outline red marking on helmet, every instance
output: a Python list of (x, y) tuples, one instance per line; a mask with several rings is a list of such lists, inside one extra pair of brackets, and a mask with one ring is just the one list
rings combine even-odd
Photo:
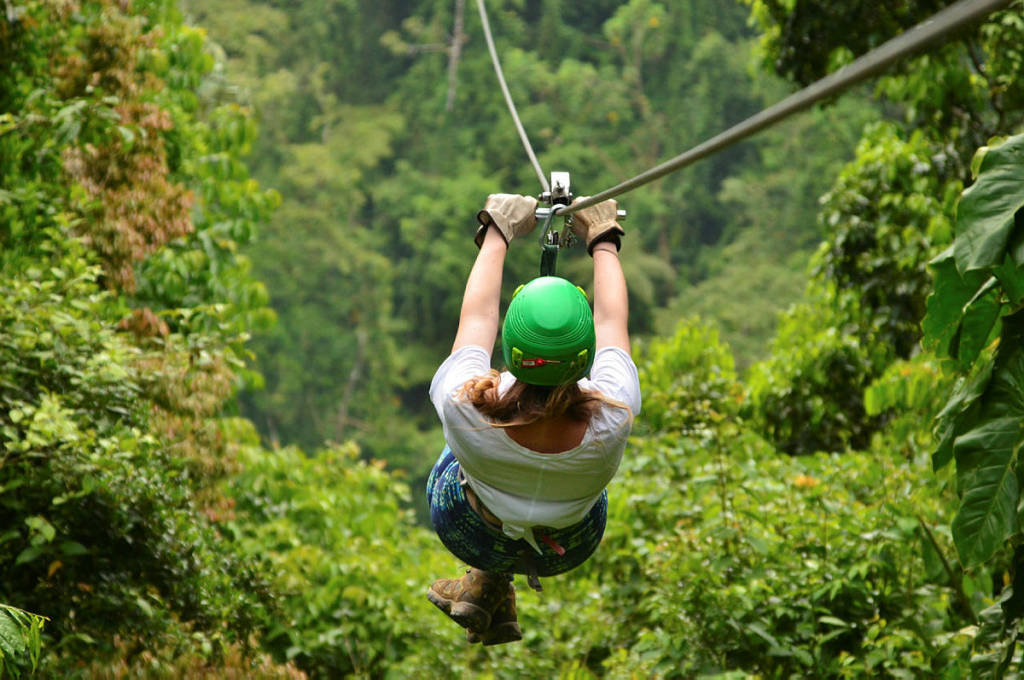
[(563, 362), (556, 360), (548, 360), (540, 358), (523, 358), (520, 365), (524, 368), (529, 368), (540, 367), (549, 364), (559, 364)]

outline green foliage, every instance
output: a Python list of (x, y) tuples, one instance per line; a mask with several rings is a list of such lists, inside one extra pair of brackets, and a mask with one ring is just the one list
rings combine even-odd
[[(754, 369), (751, 384), (753, 417), (774, 442), (792, 442), (795, 429), (779, 411), (802, 414), (799, 424), (830, 423), (827, 447), (865, 444), (869, 435), (892, 414), (865, 414), (860, 393), (894, 358), (909, 359), (917, 350), (928, 285), (925, 263), (952, 238), (953, 208), (968, 165), (963, 151), (977, 135), (1014, 125), (1014, 116), (1003, 114), (999, 88), (994, 87), (1014, 57), (998, 58), (991, 47), (1018, 29), (1017, 22), (999, 13), (981, 27), (879, 82), (879, 92), (903, 107), (908, 121), (918, 127), (912, 131), (891, 122), (869, 127), (854, 158), (824, 197), (819, 219), (826, 236), (811, 269), (821, 284), (808, 289), (809, 306), (833, 308), (816, 313), (831, 329), (832, 339), (824, 344), (808, 339), (825, 331), (810, 331), (807, 336), (781, 328), (775, 344), (780, 355)], [(879, 12), (877, 21), (835, 24), (828, 29), (837, 39), (820, 44), (826, 51), (807, 50), (800, 36), (829, 17), (854, 16), (871, 8), (871, 4), (754, 3), (754, 16), (768, 28), (766, 44), (782, 71), (812, 79), (893, 33), (901, 21), (929, 14), (934, 8), (925, 3), (911, 3)], [(980, 320), (963, 340), (977, 350), (986, 342), (984, 323), (993, 319), (992, 299), (985, 290), (971, 314)], [(820, 370), (806, 371), (793, 367), (811, 364)], [(829, 349), (804, 352), (807, 344)], [(948, 276), (941, 285), (957, 285)]]
[[(707, 250), (699, 260), (703, 279), (679, 290), (669, 305), (657, 311), (655, 329), (662, 334), (672, 333), (676, 319), (693, 313), (715, 321), (735, 354), (737, 365), (743, 371), (753, 362), (767, 357), (779, 314), (800, 297), (806, 284), (807, 263), (824, 230), (816, 221), (817, 202), (813, 199), (823, 194), (856, 145), (861, 129), (866, 121), (877, 115), (869, 101), (843, 100), (828, 109), (809, 112), (759, 135), (753, 142), (761, 161), (724, 180), (717, 198), (729, 212), (723, 247)], [(765, 100), (780, 100), (785, 93), (779, 83), (769, 82), (756, 85), (766, 90)]]
[[(1019, 189), (1024, 176), (1024, 136), (1016, 136), (993, 148), (983, 147), (978, 153), (974, 162), (976, 181), (963, 192), (958, 208), (958, 233), (953, 249), (958, 271), (966, 273), (982, 270), (994, 271), (1002, 265), (1005, 257), (1013, 257), (1016, 265), (1020, 266), (1019, 242), (1009, 243), (1016, 226), (1015, 217), (1024, 205), (1024, 194)], [(999, 269), (1004, 276), (997, 276), (1015, 305), (1021, 302), (1020, 287), (1013, 275), (1012, 269)]]
[[(466, 271), (473, 256), (471, 219), (483, 197), (495, 191), (533, 192), (536, 183), (495, 83), (475, 12), (466, 10), (457, 64), (452, 3), (433, 0), (410, 4), (400, 13), (372, 4), (250, 2), (187, 3), (188, 11), (221, 44), (230, 79), (243, 85), (264, 127), (251, 159), (257, 177), (282, 191), (283, 202), (262, 237), (247, 248), (257, 277), (265, 281), (280, 324), (255, 336), (256, 368), (267, 378), (264, 390), (244, 393), (241, 404), (268, 441), (309, 447), (353, 438), (364, 452), (403, 467), (417, 455), (434, 417), (422, 395), (438, 358), (449, 348)], [(547, 0), (526, 12), (519, 2), (491, 3), (489, 10), (506, 77), (544, 168), (571, 170), (577, 194), (593, 193), (694, 144), (785, 94), (782, 84), (753, 74), (744, 8), (734, 3), (589, 3), (585, 11), (561, 0)], [(714, 272), (700, 252), (745, 230), (752, 218), (768, 223), (763, 240), (811, 247), (813, 197), (826, 187), (823, 169), (848, 154), (861, 121), (821, 116), (804, 133), (832, 141), (805, 163), (792, 163), (796, 135), (779, 132), (757, 147), (746, 144), (630, 195), (626, 207), (644, 220), (630, 231), (623, 257), (631, 289), (631, 320), (635, 333), (672, 332), (676, 320), (693, 312), (685, 300), (656, 316), (681, 285)], [(743, 270), (751, 257), (763, 262), (761, 276), (778, 292), (776, 305), (758, 306), (756, 322), (742, 323), (735, 305), (722, 304), (731, 340), (745, 333), (761, 352), (774, 325), (774, 311), (799, 292), (800, 257), (775, 267), (747, 241), (735, 266)], [(511, 288), (536, 273), (538, 250), (530, 240), (515, 246), (507, 268)], [(566, 253), (559, 268), (585, 286), (589, 278), (589, 259)], [(725, 209), (717, 196), (728, 183), (742, 210)], [(354, 88), (344, 69), (360, 72), (366, 87)], [(766, 168), (778, 173), (772, 186), (761, 189)], [(709, 304), (699, 311), (709, 318), (720, 310)], [(384, 34), (376, 47), (366, 37)], [(788, 219), (802, 209), (807, 220)]]
[[(1015, 75), (1020, 69), (1022, 56), (1018, 48), (1024, 28), (1021, 18), (1022, 3), (1018, 0), (1009, 7), (988, 17), (979, 27), (962, 31), (956, 39), (897, 66), (878, 81), (878, 93), (902, 106), (907, 120), (915, 127), (943, 131), (939, 138), (955, 150), (953, 162), (965, 160), (991, 136), (1017, 129), (1024, 120), (1024, 90)], [(866, 0), (851, 2), (832, 2), (745, 0), (752, 8), (752, 19), (763, 29), (762, 50), (764, 63), (788, 79), (804, 86), (837, 69), (951, 4), (951, 0), (908, 0), (895, 3)]]
[[(262, 489), (238, 498), (264, 498), (237, 519), (244, 533), (264, 530), (275, 535), (265, 559), (302, 571), (293, 589), (310, 593), (310, 575), (322, 573), (333, 583), (327, 591), (288, 602), (297, 621), (306, 621), (311, 601), (316, 619), (288, 629), (296, 660), (308, 658), (315, 642), (298, 632), (305, 626), (339, 626), (319, 603), (330, 592), (331, 607), (347, 612), (351, 635), (362, 625), (372, 632), (368, 638), (318, 637), (320, 653), (341, 668), (363, 662), (366, 674), (447, 677), (665, 677), (964, 677), (968, 670), (973, 613), (992, 602), (949, 561), (948, 492), (920, 475), (927, 444), (906, 452), (895, 438), (878, 438), (869, 451), (793, 458), (779, 455), (723, 407), (719, 417), (698, 416), (703, 426), (680, 433), (677, 415), (688, 402), (697, 410), (731, 371), (731, 360), (709, 328), (684, 324), (672, 341), (653, 343), (642, 355), (645, 413), (663, 414), (664, 430), (633, 439), (619, 475), (610, 488), (609, 524), (601, 547), (590, 561), (565, 577), (546, 579), (544, 594), (518, 589), (523, 643), (490, 649), (463, 644), (463, 632), (422, 601), (422, 588), (446, 568), (442, 548), (387, 506), (405, 489), (381, 469), (327, 452), (311, 462), (290, 453), (254, 464), (245, 485)], [(315, 546), (332, 545), (337, 531), (353, 549), (331, 555), (338, 567), (329, 569)], [(319, 492), (321, 480), (343, 479), (349, 498)], [(348, 561), (373, 544), (374, 574)], [(692, 387), (672, 372), (685, 370), (699, 376)], [(389, 660), (395, 646), (409, 644), (402, 658)], [(662, 398), (676, 399), (676, 410), (663, 409)], [(393, 554), (414, 550), (393, 563)]]
[[(206, 488), (232, 466), (215, 416), (231, 394), (242, 351), (240, 338), (258, 314), (261, 300), (232, 239), (243, 239), (273, 199), (259, 192), (239, 163), (252, 122), (238, 109), (203, 109), (193, 92), (211, 65), (200, 32), (183, 28), (171, 3), (28, 3), (0, 17), (0, 43), (4, 52), (0, 86), (5, 105), (0, 132), (0, 486), (0, 597), (52, 620), (33, 645), (43, 676), (65, 675), (94, 663), (96, 668), (118, 667), (118, 656), (137, 658), (140, 646), (162, 647), (148, 668), (153, 677), (177, 655), (210, 670), (223, 652), (248, 659), (250, 637), (266, 614), (271, 595), (209, 524), (208, 512), (217, 501)], [(212, 165), (226, 168), (231, 177), (203, 174)], [(215, 201), (209, 190), (217, 183), (222, 192)]]
[(918, 131), (904, 141), (893, 125), (879, 124), (866, 131), (855, 160), (843, 169), (831, 190), (823, 197), (820, 217), (829, 237), (820, 249), (815, 272), (841, 290), (857, 294), (861, 309), (879, 343), (892, 348), (896, 356), (908, 359), (920, 339), (919, 323), (924, 314), (929, 280), (923, 265), (934, 253), (934, 247), (949, 242), (952, 216), (960, 184), (949, 177), (951, 163), (946, 155)]
[(16, 679), (20, 676), (27, 659), (30, 672), (34, 672), (38, 664), (41, 652), (41, 634), (46, 618), (6, 605), (0, 604), (0, 676), (6, 675)]
[[(1021, 295), (1021, 265), (1019, 217), (1024, 198), (1020, 182), (1013, 180), (1021, 171), (1024, 134), (978, 151), (973, 166), (977, 179), (962, 195), (956, 222), (957, 237), (952, 246), (934, 260), (935, 292), (928, 300), (928, 315), (923, 323), (928, 344), (942, 357), (948, 357), (959, 376), (957, 386), (938, 419), (937, 430), (939, 441), (932, 460), (937, 469), (955, 460), (960, 505), (952, 527), (960, 559), (967, 565), (995, 565), (1003, 562), (1004, 554), (1020, 541), (1019, 514), (1020, 489), (1018, 453), (1024, 441), (1021, 423), (1024, 418), (1024, 351), (1020, 342), (1024, 335), (1024, 299)], [(1001, 677), (1013, 656), (1020, 614), (1017, 574), (1021, 572), (1019, 556), (1015, 552), (1010, 564), (1010, 594), (1001, 600), (1000, 633), (989, 637), (990, 644), (1002, 647), (1007, 661), (988, 667), (993, 677)], [(980, 660), (994, 653), (983, 647), (977, 651)]]
[(61, 641), (64, 654), (103, 648), (113, 634), (143, 637), (166, 633), (174, 616), (191, 621), (200, 629), (217, 630), (220, 621), (231, 620), (233, 629), (248, 634), (260, 605), (255, 591), (248, 594), (239, 586), (258, 587), (252, 574), (217, 544), (198, 511), (187, 483), (185, 461), (172, 455), (167, 442), (150, 430), (152, 403), (144, 399), (138, 352), (101, 320), (109, 308), (109, 298), (96, 288), (97, 271), (74, 256), (52, 262), (49, 269), (14, 272), (22, 276), (0, 281), (3, 303), (0, 309), (0, 401), (4, 415), (0, 420), (0, 516), (5, 527), (0, 596), (51, 618), (46, 637)]
[(826, 236), (810, 266), (816, 281), (807, 290), (808, 301), (783, 315), (768, 359), (752, 366), (748, 388), (750, 399), (746, 410), (759, 430), (779, 448), (792, 454), (862, 448), (890, 415), (883, 410), (865, 409), (863, 392), (894, 359), (907, 359), (916, 351), (921, 333), (919, 325), (928, 291), (928, 278), (924, 265), (936, 247), (950, 239), (953, 208), (960, 183), (949, 175), (954, 164), (918, 131), (905, 140), (893, 124), (877, 124), (867, 129), (854, 159), (843, 168), (831, 189), (822, 197), (819, 221)]
[(440, 576), (446, 563), (434, 537), (415, 525), (410, 511), (406, 509), (410, 489), (378, 461), (371, 464), (358, 461), (359, 450), (353, 445), (324, 450), (311, 457), (291, 448), (268, 452), (261, 450), (251, 425), (241, 422), (235, 436), (246, 445), (240, 455), (245, 471), (231, 479), (226, 492), (232, 501), (233, 518), (222, 526), (238, 545), (242, 554), (264, 573), (274, 575), (273, 588), (282, 595), (283, 618), (270, 622), (263, 644), (280, 659), (286, 659), (314, 677), (380, 677), (389, 668), (430, 645), (427, 638), (431, 628), (422, 596), (432, 569)]
[(829, 303), (803, 304), (790, 309), (781, 321), (770, 358), (751, 367), (744, 412), (761, 432), (781, 450), (794, 455), (819, 451), (841, 451), (848, 447), (862, 449), (881, 420), (878, 416), (867, 416), (861, 394), (892, 356), (870, 336), (862, 339), (860, 326), (847, 320), (858, 316), (856, 302), (849, 296), (836, 297), (834, 292), (821, 296), (826, 300), (840, 299), (838, 309)]
[(656, 677), (691, 677), (740, 670), (758, 677), (962, 677), (970, 636), (955, 632), (965, 621), (950, 611), (945, 571), (932, 539), (943, 506), (933, 489), (921, 486), (914, 465), (881, 452), (785, 458), (734, 426), (724, 426), (708, 438), (641, 441), (631, 453), (628, 471), (611, 514), (624, 522), (615, 525), (602, 548), (604, 578), (620, 583), (604, 596), (618, 612), (631, 612), (628, 625), (634, 634), (622, 664), (634, 663)]
[[(24, 2), (0, 14), (0, 549), (0, 599), (40, 615), (0, 606), (1, 672), (84, 677), (808, 677), (996, 677), (1012, 672), (1024, 606), (1018, 511), (1024, 285), (1020, 279), (1020, 137), (977, 155), (978, 179), (961, 200), (954, 245), (932, 262), (937, 284), (925, 324), (927, 341), (958, 373), (941, 374), (934, 356), (915, 354), (926, 260), (952, 238), (952, 208), (968, 167), (963, 150), (980, 136), (1009, 133), (1020, 120), (1021, 13), (1009, 11), (881, 82), (878, 94), (903, 107), (905, 123), (874, 126), (828, 194), (817, 226), (809, 202), (824, 190), (874, 105), (823, 110), (629, 196), (625, 261), (637, 331), (663, 327), (669, 338), (636, 343), (646, 404), (615, 484), (605, 542), (591, 561), (537, 594), (519, 589), (524, 642), (495, 649), (474, 646), (422, 597), (426, 585), (461, 568), (408, 510), (441, 440), (422, 391), (451, 337), (469, 262), (473, 213), (487, 192), (534, 187), (469, 12), (460, 63), (452, 64), (453, 2), (381, 3), (319, 0), (186, 3), (185, 11), (211, 31), (184, 25), (175, 2), (92, 0), (78, 3)], [(603, 188), (707, 137), (780, 96), (785, 87), (750, 73), (751, 37), (736, 3), (511, 1), (490, 8), (507, 74), (545, 168), (571, 170), (580, 194)], [(753, 3), (780, 28), (773, 34), (790, 73), (815, 73), (843, 62), (930, 8), (927, 2), (903, 4), (862, 23), (871, 3)], [(740, 365), (758, 357), (821, 229), (827, 233), (805, 301), (783, 317), (770, 359), (754, 367), (745, 390), (715, 326), (677, 319), (715, 311), (726, 339), (750, 334)], [(223, 417), (241, 380), (260, 381), (242, 366), (252, 332), (267, 390), (244, 399), (264, 434), (319, 451), (263, 450), (251, 423)], [(509, 287), (536, 273), (536, 249), (525, 243), (508, 260)], [(589, 259), (574, 252), (561, 264), (584, 285)], [(678, 280), (702, 283), (661, 313)], [(956, 378), (933, 440), (926, 426)], [(798, 50), (808, 32), (837, 37)], [(932, 449), (938, 476), (924, 470)]]
[(858, 0), (850, 2), (814, 2), (810, 0), (791, 0), (785, 3), (774, 0), (746, 0), (752, 7), (752, 15), (762, 28), (766, 63), (780, 74), (802, 85), (807, 85), (847, 62), (865, 53), (929, 17), (946, 5), (951, 4), (951, 0), (913, 0), (894, 3), (875, 0)]
[(670, 431), (689, 436), (705, 431), (736, 411), (740, 396), (731, 354), (719, 341), (717, 331), (696, 321), (680, 322), (673, 337), (665, 340), (655, 340), (643, 348), (637, 361), (644, 392), (644, 401), (642, 425), (654, 431)]

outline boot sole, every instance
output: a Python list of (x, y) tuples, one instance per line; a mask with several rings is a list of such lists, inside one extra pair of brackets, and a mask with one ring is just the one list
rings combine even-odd
[(491, 615), (485, 609), (467, 602), (453, 602), (438, 595), (433, 590), (427, 589), (427, 599), (450, 618), (461, 626), (477, 634), (482, 634), (487, 631), (490, 625)]
[(489, 646), (519, 641), (523, 638), (519, 626), (515, 621), (493, 626), (479, 637), (481, 642), (484, 646)]

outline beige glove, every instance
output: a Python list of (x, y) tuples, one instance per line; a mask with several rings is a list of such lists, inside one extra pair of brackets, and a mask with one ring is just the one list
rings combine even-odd
[[(621, 242), (620, 237), (626, 233), (617, 221), (617, 203), (613, 198), (583, 209), (573, 214), (573, 223), (572, 228), (575, 235), (586, 242), (588, 253), (593, 254), (593, 248), (597, 243), (608, 241), (615, 244), (617, 250), (621, 248)], [(574, 204), (583, 200), (588, 197), (580, 197), (575, 200)]]
[(508, 245), (513, 238), (527, 234), (536, 227), (536, 214), (537, 201), (534, 197), (510, 194), (493, 194), (488, 197), (483, 210), (479, 211), (477, 218), (480, 225), (475, 237), (475, 242), (479, 248), (482, 245), (487, 228), (493, 224), (500, 232)]

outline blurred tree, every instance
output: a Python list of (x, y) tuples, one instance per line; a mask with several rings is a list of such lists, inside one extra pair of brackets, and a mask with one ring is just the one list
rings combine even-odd
[[(845, 362), (849, 345), (861, 348), (864, 377), (846, 376), (847, 389), (809, 388), (790, 367), (804, 340), (791, 333), (792, 348), (777, 338), (769, 364), (791, 377), (759, 380), (752, 388), (755, 403), (769, 404), (759, 398), (774, 393), (772, 409), (800, 409), (811, 392), (823, 406), (811, 409), (843, 416), (850, 428), (831, 445), (860, 441), (885, 418), (865, 414), (860, 393), (849, 403), (848, 389), (868, 384), (895, 358), (907, 358), (919, 351), (920, 327), (929, 287), (926, 263), (951, 241), (956, 198), (966, 181), (971, 151), (984, 135), (1006, 133), (1024, 122), (1020, 111), (1007, 112), (1005, 101), (1018, 101), (1021, 91), (1005, 70), (1017, 61), (1002, 50), (1009, 40), (1021, 39), (1020, 7), (1019, 1), (1009, 10), (992, 15), (984, 23), (962, 33), (933, 52), (913, 59), (878, 81), (877, 96), (896, 107), (897, 119), (868, 128), (854, 158), (824, 197), (820, 221), (827, 238), (811, 268), (819, 283), (809, 290), (809, 304), (833, 306), (836, 329), (849, 337), (835, 346), (835, 361)], [(827, 64), (800, 49), (802, 33), (778, 30), (778, 21), (798, 23), (803, 16), (790, 7), (782, 14), (767, 13), (767, 3), (754, 3), (754, 15), (767, 26), (767, 44), (770, 54), (791, 54), (808, 68), (821, 69)], [(850, 24), (849, 44), (872, 45), (890, 37), (899, 28), (894, 22), (881, 34), (870, 24)], [(900, 16), (917, 19), (934, 9), (929, 2), (899, 5)], [(827, 68), (837, 68), (849, 54), (829, 60)], [(835, 2), (836, 8), (821, 11), (842, 12), (847, 5)], [(758, 418), (774, 418), (763, 409)], [(829, 363), (822, 355), (815, 363)]]
[(752, 8), (752, 15), (764, 31), (763, 40), (766, 65), (784, 77), (802, 86), (809, 85), (846, 62), (867, 52), (907, 29), (925, 20), (944, 7), (951, 4), (954, 0), (902, 0), (898, 2), (885, 2), (877, 0), (857, 0), (845, 2), (817, 2), (810, 0), (781, 1), (777, 0), (745, 0)]

